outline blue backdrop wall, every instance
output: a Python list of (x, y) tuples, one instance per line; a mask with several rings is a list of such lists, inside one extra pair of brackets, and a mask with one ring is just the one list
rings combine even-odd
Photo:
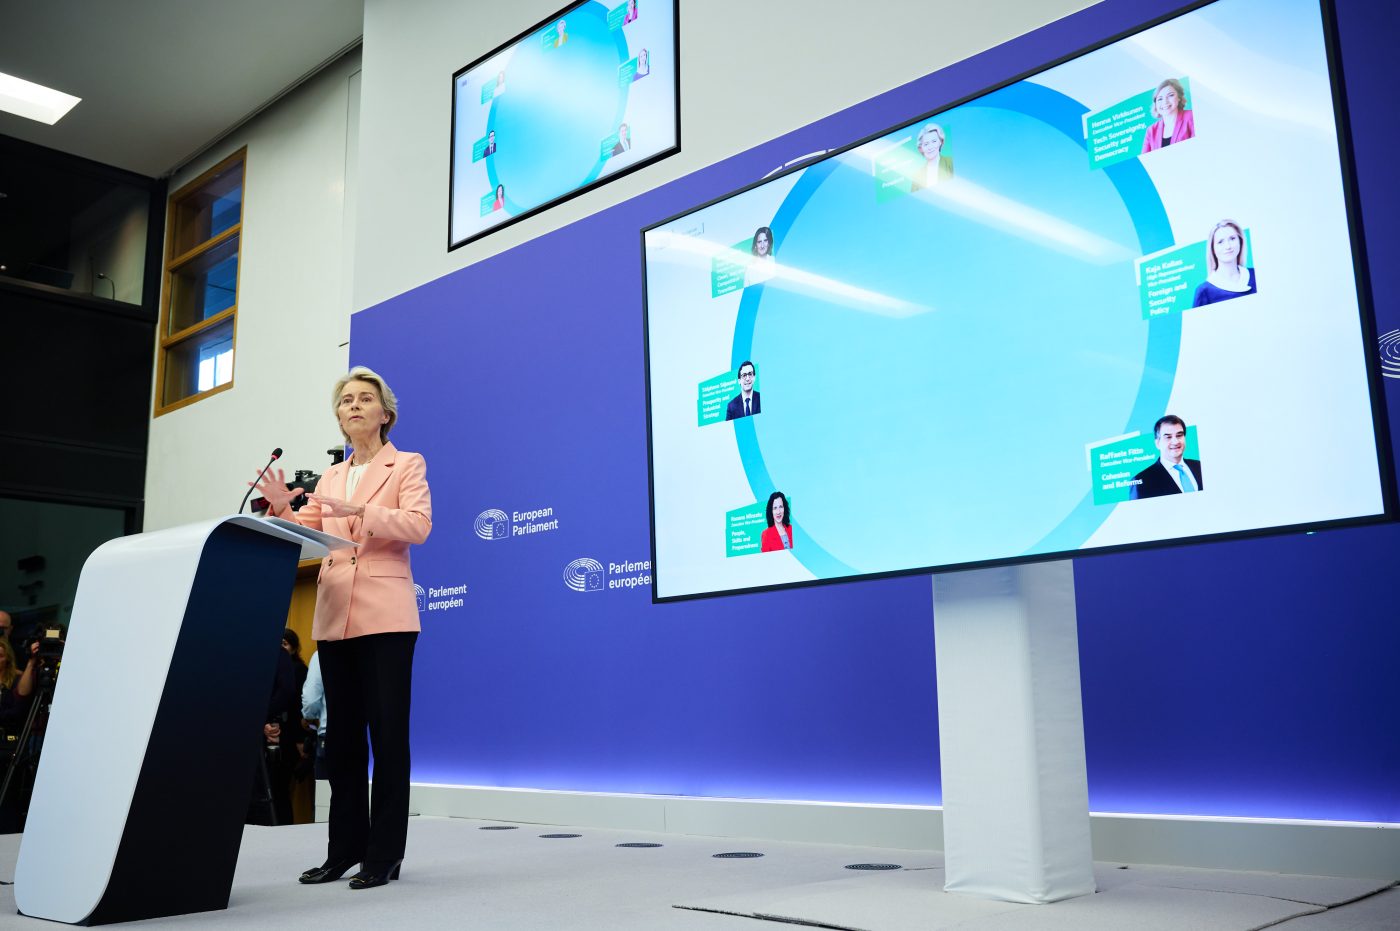
[[(930, 581), (924, 576), (653, 606), (650, 601), (640, 228), (751, 183), (792, 158), (861, 138), (1108, 38), (1177, 7), (1161, 0), (1111, 0), (354, 315), (350, 358), (384, 373), (400, 396), (403, 418), (392, 439), (427, 456), (434, 506), (434, 534), (413, 556), (423, 609), (414, 691), (414, 779), (418, 782), (710, 796), (932, 804), (940, 802)], [(1093, 810), (1400, 822), (1400, 745), (1393, 736), (1400, 703), (1400, 634), (1385, 579), (1400, 550), (1400, 528), (1386, 526), (1078, 559), (1075, 564), (1091, 806)], [(1389, 97), (1390, 37), (1400, 33), (1400, 12), (1382, 0), (1336, 0), (1379, 333), (1400, 327), (1394, 280), (1397, 124)], [(1277, 416), (1281, 456), (1305, 450), (1310, 425)], [(597, 563), (602, 588), (580, 591), (568, 584)]]

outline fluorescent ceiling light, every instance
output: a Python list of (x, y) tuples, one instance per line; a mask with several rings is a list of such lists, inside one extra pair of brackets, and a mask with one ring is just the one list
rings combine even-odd
[(79, 102), (80, 98), (0, 72), (0, 110), (12, 113), (50, 125), (54, 124), (65, 115)]

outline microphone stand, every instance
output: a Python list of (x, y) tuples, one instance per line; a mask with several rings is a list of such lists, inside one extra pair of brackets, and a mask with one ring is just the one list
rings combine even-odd
[(241, 514), (254, 488), (262, 479), (270, 467), (282, 454), (282, 448), (277, 448), (273, 452), (269, 461), (260, 472), (254, 483), (250, 485), (241, 503), (237, 513)]

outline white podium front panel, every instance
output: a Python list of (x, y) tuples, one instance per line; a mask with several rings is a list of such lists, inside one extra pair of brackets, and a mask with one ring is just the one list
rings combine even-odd
[[(257, 747), (299, 554), (324, 555), (326, 547), (282, 522), (229, 518), (112, 540), (96, 550), (83, 566), (16, 873), (16, 900), (21, 913), (68, 923), (102, 923), (222, 907), (227, 901), (226, 885), (219, 905), (220, 870), (226, 861), (229, 882), (252, 784)], [(196, 799), (209, 777), (233, 797), (207, 812)]]

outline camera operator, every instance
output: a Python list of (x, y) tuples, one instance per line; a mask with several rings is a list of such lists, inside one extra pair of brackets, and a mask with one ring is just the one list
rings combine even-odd
[[(29, 657), (21, 673), (14, 650), (7, 638), (0, 636), (0, 776), (10, 769), (19, 749), (19, 738), (36, 690), (39, 664), (37, 641), (32, 645)], [(26, 791), (12, 788), (0, 803), (0, 833), (13, 833), (22, 829), (23, 814), (27, 807)]]
[(27, 714), (29, 700), (34, 693), (40, 661), (38, 655), (39, 641), (32, 642), (28, 659), (21, 671), (15, 652), (7, 638), (0, 637), (0, 727), (9, 732), (17, 730)]

